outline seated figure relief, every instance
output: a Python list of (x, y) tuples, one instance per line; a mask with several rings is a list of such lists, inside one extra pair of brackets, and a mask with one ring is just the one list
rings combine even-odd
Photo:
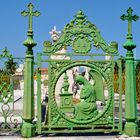
[(88, 120), (96, 116), (98, 113), (96, 105), (96, 93), (93, 85), (86, 79), (82, 76), (81, 75), (77, 75), (75, 79), (76, 83), (80, 85), (84, 85), (83, 86), (80, 92), (80, 96), (81, 102), (80, 102), (75, 105), (74, 118), (78, 120)]

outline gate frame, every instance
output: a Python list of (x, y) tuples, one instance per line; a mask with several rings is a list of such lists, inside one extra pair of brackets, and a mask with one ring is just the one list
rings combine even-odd
[[(48, 130), (44, 130), (46, 129), (46, 126), (41, 121), (41, 72), (42, 64), (44, 63), (48, 63), (48, 66), (50, 62), (55, 62), (57, 61), (55, 60), (50, 59), (50, 54), (42, 53), (38, 53), (37, 62), (37, 69), (38, 67), (37, 74), (37, 132), (38, 134), (45, 133), (65, 133), (63, 132), (69, 133), (78, 132), (78, 130), (74, 131), (74, 130), (68, 128), (68, 130), (64, 131), (59, 131), (51, 130), (51, 128), (48, 128)], [(112, 110), (114, 115), (115, 111), (115, 105), (120, 108), (118, 113), (119, 119), (118, 123), (115, 123), (115, 118), (113, 121), (112, 129), (106, 130), (108, 129), (104, 129), (104, 131), (109, 132), (122, 132), (123, 130), (122, 113), (122, 60), (120, 59), (116, 60), (118, 61), (112, 60), (107, 61), (105, 60), (101, 60), (103, 61), (97, 60), (90, 60), (92, 62), (110, 62), (114, 65), (112, 65), (113, 69), (115, 67), (115, 62), (116, 62), (119, 68), (118, 74), (119, 76), (118, 80), (116, 81), (114, 81), (114, 69), (112, 77), (113, 79), (112, 83), (113, 83), (117, 82), (119, 89), (119, 102), (117, 103), (114, 102), (114, 96), (113, 98), (112, 100), (114, 108), (113, 106)], [(103, 132), (103, 128), (101, 131), (101, 129), (95, 130), (93, 128), (90, 130), (82, 130), (80, 131), (79, 129), (79, 132)], [(48, 92), (49, 90), (49, 97), (50, 95), (50, 90), (49, 88), (51, 83), (49, 83)], [(43, 59), (44, 56), (48, 56), (48, 59)], [(51, 70), (51, 69), (49, 66), (48, 71), (49, 74)], [(63, 60), (57, 60), (58, 61), (64, 62), (65, 64), (65, 61)], [(49, 106), (50, 103), (51, 102), (48, 102), (48, 106)], [(83, 60), (83, 62), (87, 62), (88, 60), (86, 61)], [(46, 110), (50, 111), (48, 107), (48, 109)], [(49, 76), (50, 77), (51, 77), (50, 73)], [(48, 77), (48, 81), (50, 80)], [(113, 92), (113, 96), (114, 94), (114, 90)], [(92, 57), (96, 55), (91, 56)], [(65, 55), (67, 54), (62, 54)], [(71, 61), (73, 61), (72, 59)], [(75, 60), (74, 62), (76, 62)], [(87, 66), (86, 64), (85, 66)], [(114, 84), (113, 85), (114, 88), (114, 85)]]
[[(53, 55), (62, 55), (69, 56), (70, 58), (73, 56), (84, 56), (88, 55), (93, 59), (94, 56), (103, 56), (108, 55), (113, 57), (112, 61), (115, 63), (114, 58), (114, 56), (118, 56), (117, 43), (115, 42), (111, 42), (111, 45), (108, 45), (101, 36), (96, 26), (88, 21), (86, 17), (82, 11), (79, 11), (75, 16), (74, 20), (71, 21), (70, 24), (67, 24), (64, 29), (59, 39), (53, 44), (49, 41), (45, 41), (44, 44), (44, 53), (38, 53), (37, 62), (38, 68), (37, 79), (38, 81), (37, 86), (37, 93), (38, 97), (37, 104), (38, 105), (37, 110), (37, 130), (38, 134), (41, 134), (42, 132), (41, 113), (41, 66), (42, 62), (46, 62), (55, 61), (57, 60), (52, 60), (51, 57)], [(91, 54), (87, 53), (91, 50), (91, 46), (90, 46), (93, 42), (91, 42), (91, 40), (88, 40), (87, 36), (93, 37), (92, 38), (92, 41), (94, 41), (94, 46), (99, 47), (103, 50), (104, 54)], [(118, 81), (120, 93), (119, 100), (122, 101), (122, 81), (121, 77), (122, 73), (121, 62), (119, 59), (118, 62), (117, 62), (120, 68), (119, 71), (119, 83)], [(72, 46), (73, 48), (74, 53), (58, 53), (57, 51), (61, 50), (64, 46)], [(123, 131), (122, 130), (122, 105), (121, 103), (120, 108), (121, 111), (119, 111), (120, 119), (118, 127), (119, 132)], [(86, 46), (88, 48), (77, 48), (75, 44), (80, 42), (83, 41), (83, 43), (87, 43)], [(48, 56), (48, 59), (45, 60), (41, 58), (43, 56)], [(49, 131), (42, 131), (47, 133), (53, 132), (52, 130), (51, 132), (49, 127)], [(75, 35), (75, 39), (71, 40), (71, 38), (74, 34)], [(114, 78), (113, 78), (112, 83), (114, 88)], [(49, 66), (48, 70), (50, 73), (51, 68)], [(114, 125), (112, 130), (115, 130), (115, 125)], [(115, 77), (114, 76), (114, 72), (113, 71), (112, 77)], [(49, 88), (51, 83), (49, 81)], [(112, 65), (112, 66), (114, 70), (114, 65)], [(93, 61), (97, 61), (95, 60), (90, 60)], [(113, 98), (112, 102), (114, 100)], [(113, 110), (112, 114), (114, 112)], [(83, 38), (80, 37), (82, 36)], [(86, 62), (89, 60), (85, 61)], [(106, 62), (108, 61), (103, 61)], [(50, 90), (49, 93), (50, 95)]]

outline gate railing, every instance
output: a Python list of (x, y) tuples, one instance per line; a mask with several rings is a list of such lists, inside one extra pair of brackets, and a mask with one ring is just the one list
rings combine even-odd
[(140, 60), (135, 60), (135, 64), (136, 64), (135, 68), (136, 70), (135, 69), (136, 73), (136, 90), (137, 102), (140, 103)]
[(137, 116), (138, 122), (139, 132), (140, 134), (140, 59), (136, 59), (135, 61), (135, 65), (136, 77), (136, 91), (137, 105)]
[[(136, 79), (136, 93), (137, 103), (140, 103), (140, 60), (138, 59), (135, 60), (135, 65)], [(121, 75), (122, 79), (122, 93), (125, 94), (125, 60), (123, 57), (122, 68), (122, 77)], [(118, 73), (117, 66), (115, 66), (114, 76), (115, 74), (114, 79), (115, 82), (118, 78)], [(114, 89), (117, 94), (119, 89), (117, 84), (114, 84)]]
[(13, 132), (18, 131), (20, 130), (22, 122), (22, 104), (23, 88), (23, 84), (25, 83), (20, 83), (20, 81), (23, 81), (23, 69), (24, 58), (13, 58), (11, 54), (9, 52), (7, 48), (5, 48), (0, 56), (0, 131), (2, 132), (9, 131), (13, 133)]

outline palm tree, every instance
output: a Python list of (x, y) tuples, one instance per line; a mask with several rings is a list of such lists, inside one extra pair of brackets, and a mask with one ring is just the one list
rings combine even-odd
[(14, 74), (17, 67), (17, 62), (14, 62), (13, 58), (9, 59), (7, 59), (9, 60), (5, 62), (5, 67), (6, 69), (9, 74)]

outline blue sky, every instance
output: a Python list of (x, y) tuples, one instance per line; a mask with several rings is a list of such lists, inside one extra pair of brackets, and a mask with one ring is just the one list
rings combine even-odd
[[(140, 16), (140, 0), (0, 0), (0, 15), (1, 13), (0, 20), (0, 52), (6, 46), (14, 56), (25, 57), (26, 46), (25, 48), (22, 43), (26, 38), (26, 34), (28, 27), (28, 18), (22, 17), (20, 13), (24, 10), (27, 10), (28, 3), (32, 2), (35, 6), (34, 10), (37, 10), (41, 12), (41, 16), (36, 18), (35, 16), (33, 22), (34, 39), (38, 45), (34, 49), (35, 56), (37, 52), (42, 52), (43, 48), (43, 42), (50, 39), (49, 31), (55, 26), (56, 26), (58, 30), (62, 30), (64, 26), (72, 20), (74, 15), (81, 9), (92, 23), (96, 25), (101, 32), (101, 34), (107, 43), (109, 43), (112, 41), (117, 41), (119, 45), (119, 50), (120, 54), (124, 56), (126, 51), (123, 47), (122, 47), (126, 39), (127, 29), (127, 22), (120, 21), (120, 17), (122, 14), (126, 14), (126, 10), (130, 7), (133, 7), (134, 13)], [(136, 21), (138, 22), (133, 22), (133, 33), (134, 41), (137, 45), (135, 52), (136, 57), (140, 59), (140, 20)]]

